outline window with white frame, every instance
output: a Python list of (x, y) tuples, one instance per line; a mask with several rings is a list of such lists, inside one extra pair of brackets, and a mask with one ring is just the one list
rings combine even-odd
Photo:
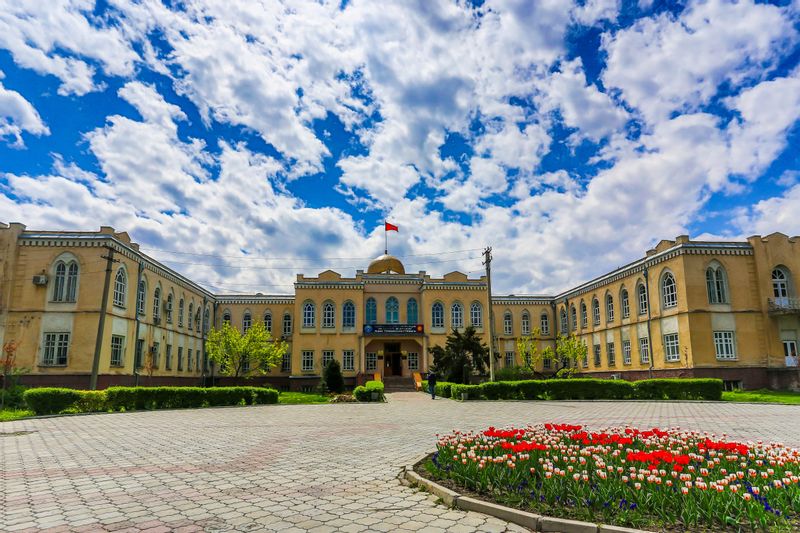
[(598, 344), (594, 344), (596, 345), (593, 345), (594, 366), (600, 366), (601, 364), (601, 346)]
[(201, 330), (201, 312), (199, 304), (198, 307), (196, 311), (194, 319), (195, 321), (195, 327), (198, 332), (202, 331)]
[(432, 307), (432, 328), (444, 328), (444, 310), (443, 305), (439, 302), (435, 302)]
[(550, 335), (549, 319), (549, 315), (545, 312), (543, 312), (540, 317), (540, 330), (542, 335)]
[(343, 329), (354, 329), (356, 324), (356, 314), (354, 302), (348, 301), (343, 304), (342, 313), (342, 323)]
[(365, 306), (366, 308), (366, 320), (367, 324), (373, 324), (377, 323), (377, 304), (374, 298), (371, 297), (367, 299)]
[[(222, 315), (222, 320), (223, 324), (231, 324), (232, 316), (229, 310), (225, 310)], [(192, 304), (190, 304), (189, 309), (189, 318), (188, 316), (189, 324), (189, 329), (192, 329), (192, 319), (193, 321), (192, 314), (193, 316), (192, 309)]]
[(726, 275), (722, 266), (709, 266), (706, 271), (706, 278), (708, 298), (710, 304), (724, 304), (728, 303), (728, 292)]
[(665, 356), (666, 361), (671, 362), (675, 362), (680, 360), (679, 338), (677, 333), (672, 333), (663, 335), (663, 340)]
[(190, 372), (192, 371), (193, 367), (193, 351), (191, 348), (187, 349), (187, 366), (186, 370)]
[(622, 343), (623, 360), (623, 364), (628, 365), (632, 364), (631, 349), (631, 340), (623, 340)]
[(778, 267), (772, 270), (772, 276), (773, 296), (776, 298), (787, 298), (789, 295), (789, 286), (787, 273), (782, 267)]
[(323, 308), (322, 327), (327, 329), (331, 329), (335, 328), (335, 305), (331, 302), (324, 302)]
[(242, 332), (245, 333), (252, 327), (252, 316), (250, 312), (246, 311), (243, 316), (242, 323)]
[(272, 315), (270, 311), (266, 311), (263, 316), (263, 325), (265, 330), (270, 333), (272, 332)]
[[(188, 330), (193, 330), (193, 316), (194, 306), (193, 302), (190, 302), (188, 307), (187, 324)], [(222, 316), (223, 323), (230, 323), (231, 319), (230, 312), (226, 310)]]
[(639, 344), (640, 362), (643, 364), (647, 364), (650, 362), (650, 358), (649, 337), (643, 337), (639, 339)]
[(661, 284), (662, 294), (662, 302), (664, 308), (671, 308), (677, 306), (677, 288), (675, 279), (671, 272), (667, 272), (663, 275)]
[(609, 366), (615, 366), (616, 362), (615, 357), (615, 342), (607, 342), (607, 358)]
[(457, 302), (452, 304), (451, 309), (451, 320), (452, 328), (461, 328), (464, 326), (463, 319), (463, 306)]
[(595, 298), (592, 303), (593, 311), (593, 325), (599, 325), (600, 323), (600, 306), (599, 301)]
[(713, 334), (716, 356), (717, 360), (735, 360), (737, 357), (735, 347), (735, 335), (733, 331), (714, 331)]
[(77, 294), (77, 285), (79, 269), (76, 261), (72, 261), (66, 262), (62, 261), (58, 261), (55, 266), (55, 277), (53, 287), (52, 301), (57, 302), (75, 302)]
[(561, 311), (560, 312), (560, 333), (566, 333), (568, 326), (567, 321), (568, 321), (567, 317), (567, 313), (566, 309), (562, 307)]
[(137, 312), (140, 316), (145, 314), (146, 284), (144, 280), (139, 282), (137, 294)]
[(281, 373), (291, 373), (291, 352), (287, 352), (283, 354), (281, 361)]
[(173, 295), (169, 294), (166, 301), (165, 308), (165, 318), (167, 323), (172, 323), (173, 300)]
[(183, 298), (181, 298), (179, 302), (178, 317), (178, 325), (179, 327), (183, 327), (184, 323), (184, 315), (185, 303)]
[(614, 307), (613, 298), (610, 294), (606, 296), (606, 322), (614, 322)]
[(621, 292), (621, 299), (622, 319), (629, 318), (630, 314), (630, 308), (629, 297), (627, 289), (623, 288)]
[(354, 361), (355, 359), (354, 354), (354, 350), (345, 350), (341, 353), (343, 353), (343, 360), (342, 367), (344, 371), (354, 371)]
[(377, 354), (373, 352), (367, 352), (365, 357), (366, 371), (372, 371), (374, 372), (377, 368)]
[(310, 302), (306, 302), (303, 306), (302, 325), (303, 328), (315, 328), (315, 309), (314, 304)]
[(292, 333), (292, 318), (289, 313), (285, 313), (283, 316), (282, 334), (285, 336), (290, 336)]
[(153, 298), (153, 318), (154, 322), (159, 323), (161, 316), (161, 291), (160, 287), (156, 287)]
[(42, 351), (41, 366), (66, 366), (68, 361), (68, 354), (70, 333), (66, 332), (49, 332), (44, 334), (44, 339)]
[(514, 351), (506, 351), (505, 354), (505, 366), (508, 367), (514, 366)]
[(409, 298), (407, 302), (407, 318), (406, 323), (411, 325), (415, 325), (419, 322), (418, 318), (418, 306), (417, 302), (415, 298)]
[(521, 318), (521, 329), (522, 335), (531, 335), (531, 326), (530, 315), (527, 311), (523, 311)]
[(645, 285), (640, 283), (637, 287), (637, 293), (638, 309), (639, 315), (643, 315), (647, 314), (648, 310), (647, 291)]
[(204, 320), (203, 331), (204, 333), (208, 333), (210, 329), (210, 308), (208, 307), (207, 306), (203, 314), (203, 322)]
[(395, 324), (399, 323), (399, 303), (396, 297), (391, 297), (387, 298), (385, 306), (386, 322), (388, 324)]
[(301, 368), (303, 372), (308, 372), (314, 370), (314, 350), (303, 350), (301, 353)]
[(543, 367), (543, 369), (551, 369), (552, 365), (552, 359), (549, 357), (543, 357), (542, 361)]
[(580, 305), (581, 313), (581, 327), (583, 328), (587, 328), (588, 324), (588, 317), (587, 308), (585, 302), (581, 301)]
[(470, 322), (472, 326), (476, 328), (480, 328), (483, 326), (482, 321), (482, 305), (478, 302), (473, 302), (470, 307)]
[(111, 335), (111, 354), (110, 365), (114, 367), (120, 367), (124, 366), (125, 337), (120, 335)]
[(570, 308), (570, 326), (573, 331), (577, 329), (577, 311), (575, 305), (573, 304)]
[(504, 314), (503, 323), (504, 335), (512, 335), (513, 329), (513, 318), (511, 312), (507, 311)]
[(416, 352), (409, 352), (407, 358), (409, 371), (415, 371), (419, 370), (419, 354)]
[(172, 346), (171, 344), (167, 344), (165, 348), (165, 365), (166, 369), (170, 370), (172, 367)]
[(324, 369), (334, 358), (334, 351), (332, 350), (323, 350), (322, 355), (322, 368)]
[(183, 368), (183, 347), (179, 346), (177, 350), (177, 370), (182, 372)]
[(124, 308), (126, 304), (127, 284), (127, 276), (124, 268), (119, 268), (115, 277), (113, 296), (113, 305), (122, 308)]

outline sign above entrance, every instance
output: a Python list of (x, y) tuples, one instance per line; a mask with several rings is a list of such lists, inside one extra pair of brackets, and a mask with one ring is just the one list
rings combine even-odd
[(363, 328), (364, 335), (422, 335), (424, 332), (424, 328), (422, 324), (365, 324)]

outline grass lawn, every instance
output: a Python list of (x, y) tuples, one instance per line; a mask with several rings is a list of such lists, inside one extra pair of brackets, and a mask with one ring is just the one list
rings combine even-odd
[(11, 421), (29, 417), (34, 415), (33, 411), (27, 410), (7, 410), (3, 409), (5, 410), (0, 410), (0, 422)]
[(289, 392), (280, 392), (278, 404), (314, 404), (329, 403), (329, 398), (328, 396), (315, 393)]
[(791, 391), (776, 391), (761, 389), (762, 390), (723, 392), (723, 401), (742, 402), (763, 402), (787, 404), (796, 404), (800, 405), (800, 393)]

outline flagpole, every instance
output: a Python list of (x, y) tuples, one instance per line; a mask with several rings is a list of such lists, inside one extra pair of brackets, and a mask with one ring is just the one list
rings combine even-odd
[(388, 255), (388, 231), (386, 228), (386, 221), (384, 221), (385, 244), (385, 255)]

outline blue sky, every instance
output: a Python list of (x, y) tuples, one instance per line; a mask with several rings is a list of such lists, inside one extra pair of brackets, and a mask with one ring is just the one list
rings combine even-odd
[(128, 232), (147, 252), (216, 291), (288, 293), (295, 275), (333, 268), (349, 275), (382, 251), (385, 218), (401, 226), (390, 238), (390, 250), (403, 258), (408, 270), (480, 272), (479, 248), (494, 246), (496, 291), (520, 294), (555, 292), (634, 259), (658, 241), (684, 233), (704, 239), (740, 239), (753, 234), (800, 232), (800, 2), (699, 2), (588, 0), (454, 2), (303, 2), (200, 0), (189, 2), (65, 0), (27, 3), (0, 1), (0, 222), (20, 221), (33, 229), (91, 230), (107, 224)]

